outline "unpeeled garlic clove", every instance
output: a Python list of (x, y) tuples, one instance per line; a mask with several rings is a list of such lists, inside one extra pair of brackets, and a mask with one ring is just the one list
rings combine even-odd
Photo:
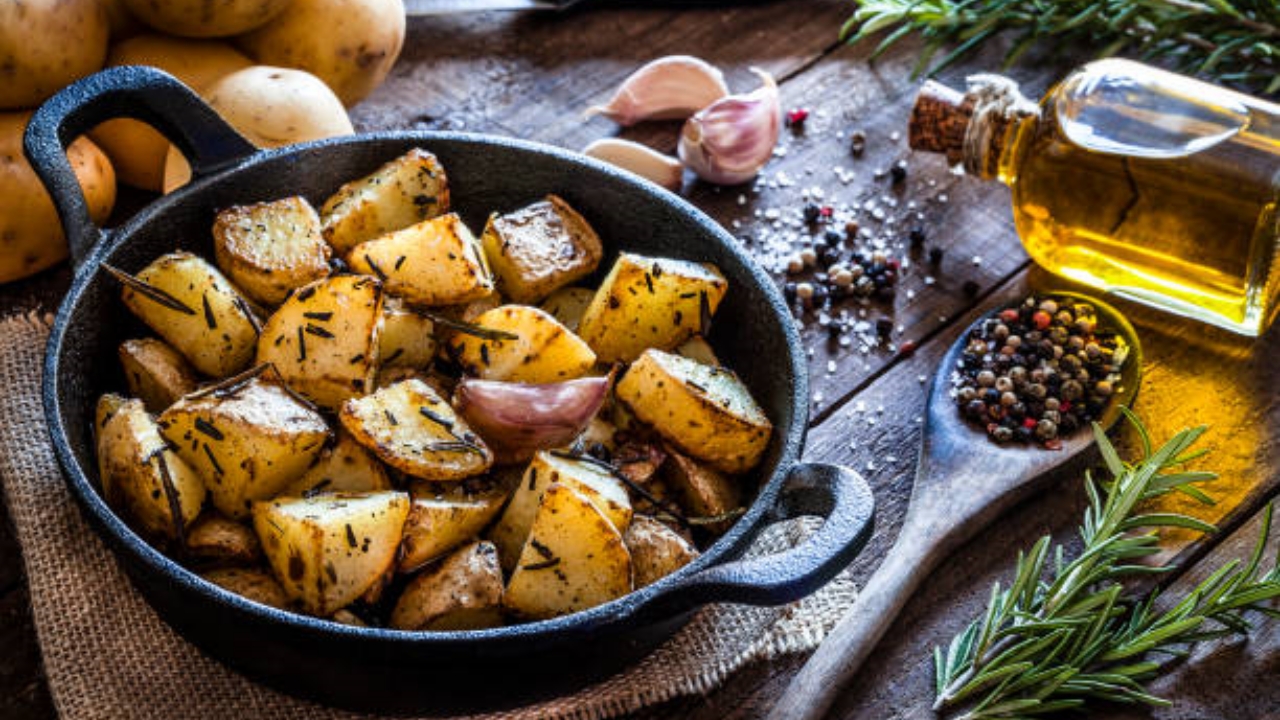
[(781, 110), (777, 85), (770, 74), (762, 70), (751, 68), (762, 80), (762, 86), (751, 93), (724, 97), (689, 118), (682, 129), (678, 147), (679, 157), (687, 167), (704, 180), (721, 185), (731, 185), (745, 182), (756, 176), (770, 158), (777, 142), (781, 123)]
[(590, 107), (586, 112), (587, 117), (602, 114), (621, 125), (628, 126), (645, 119), (684, 119), (730, 93), (719, 69), (696, 57), (684, 55), (674, 55), (657, 59), (645, 65), (626, 78), (606, 105)]
[(604, 161), (636, 174), (657, 184), (672, 190), (678, 190), (683, 184), (683, 164), (675, 158), (658, 152), (644, 145), (629, 141), (615, 138), (605, 138), (593, 142), (583, 150), (584, 154)]

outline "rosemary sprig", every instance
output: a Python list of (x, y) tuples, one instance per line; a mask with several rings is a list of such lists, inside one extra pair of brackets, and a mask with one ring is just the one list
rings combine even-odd
[(1066, 562), (1061, 545), (1050, 551), (1050, 537), (1042, 537), (1028, 552), (1019, 554), (1013, 580), (1007, 589), (995, 584), (986, 612), (952, 640), (946, 650), (935, 649), (936, 709), (965, 720), (1032, 717), (1080, 707), (1092, 700), (1161, 706), (1169, 703), (1144, 689), (1172, 660), (1186, 656), (1190, 643), (1250, 631), (1247, 610), (1280, 617), (1270, 601), (1280, 596), (1280, 560), (1265, 571), (1261, 563), (1270, 532), (1272, 508), (1265, 509), (1261, 534), (1248, 562), (1231, 561), (1166, 610), (1157, 609), (1158, 590), (1141, 599), (1127, 596), (1120, 579), (1167, 570), (1132, 562), (1159, 552), (1157, 527), (1183, 527), (1212, 532), (1213, 526), (1182, 514), (1138, 512), (1141, 501), (1176, 491), (1204, 503), (1213, 502), (1195, 486), (1213, 479), (1215, 474), (1185, 470), (1186, 463), (1204, 454), (1189, 450), (1206, 428), (1184, 429), (1155, 452), (1141, 423), (1126, 410), (1125, 415), (1137, 430), (1143, 446), (1143, 458), (1135, 464), (1125, 464), (1097, 424), (1093, 431), (1112, 480), (1099, 483), (1086, 473), (1085, 485), (1089, 500), (1080, 531), (1085, 547), (1076, 559)]
[[(1005, 59), (1009, 65), (1035, 44), (1052, 37), (1054, 47), (1091, 48), (1100, 56), (1123, 54), (1149, 61), (1160, 61), (1180, 70), (1258, 93), (1272, 94), (1280, 89), (1280, 4), (1270, 0), (862, 0), (842, 31), (842, 37), (857, 43), (883, 30), (890, 30), (874, 51), (877, 56), (909, 33), (918, 32), (927, 44), (915, 71), (933, 74), (997, 34), (1011, 32), (1016, 38)], [(939, 61), (933, 59), (944, 46), (950, 49)]]

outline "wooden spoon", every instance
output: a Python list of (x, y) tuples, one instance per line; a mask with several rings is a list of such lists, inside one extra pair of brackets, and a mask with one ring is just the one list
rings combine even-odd
[[(951, 395), (952, 373), (970, 337), (967, 330), (950, 348), (931, 384), (917, 472), (909, 507), (896, 542), (857, 598), (851, 609), (795, 677), (769, 715), (770, 720), (816, 720), (824, 716), (845, 684), (851, 679), (925, 577), (951, 552), (1011, 506), (1043, 486), (1054, 470), (1094, 445), (1092, 432), (1082, 427), (1063, 440), (1061, 450), (1053, 451), (1034, 445), (998, 445), (987, 438), (984, 430), (963, 420)], [(1121, 415), (1118, 407), (1131, 405), (1140, 383), (1142, 359), (1138, 336), (1127, 320), (1116, 309), (1091, 297), (1065, 292), (1044, 293), (1043, 298), (1070, 297), (1096, 307), (1099, 328), (1116, 332), (1129, 345), (1129, 354), (1121, 369), (1121, 382), (1099, 424), (1109, 429)], [(981, 317), (970, 329), (997, 313), (998, 309)]]

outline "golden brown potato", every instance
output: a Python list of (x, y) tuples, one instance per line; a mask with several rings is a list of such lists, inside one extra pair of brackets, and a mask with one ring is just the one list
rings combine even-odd
[(411, 379), (383, 388), (368, 396), (346, 401), (338, 418), (354, 438), (389, 465), (409, 475), (428, 480), (459, 480), (486, 472), (493, 463), (493, 454), (483, 442), (436, 392), (421, 380)]
[(277, 581), (267, 571), (257, 568), (221, 568), (207, 571), (201, 574), (202, 578), (231, 592), (258, 603), (279, 609), (287, 609), (290, 601)]
[(647, 586), (684, 566), (696, 558), (699, 553), (693, 545), (661, 522), (647, 516), (636, 515), (622, 537), (631, 557), (634, 585), (636, 589)]
[(100, 397), (95, 409), (95, 419), (94, 428), (95, 438), (99, 436), (114, 414), (127, 403), (129, 399), (114, 393), (106, 393)]
[(771, 436), (772, 426), (745, 386), (731, 371), (658, 350), (647, 350), (632, 364), (616, 387), (616, 396), (643, 422), (684, 452), (706, 461), (724, 472), (739, 473), (751, 469), (759, 462)]
[(581, 318), (594, 296), (595, 291), (589, 288), (575, 287), (564, 287), (552, 293), (540, 304), (539, 308), (551, 315), (572, 332), (577, 332)]
[(473, 490), (467, 487), (468, 483), (445, 485), (438, 483), (416, 482), (411, 487), (412, 502), (402, 541), (399, 572), (410, 573), (479, 535), (500, 510), (509, 493), (499, 485), (487, 484)]
[(435, 566), (426, 570), (407, 585), (398, 600), (390, 618), (390, 627), (403, 630), (467, 630), (493, 627), (501, 624), (501, 606), (503, 590), (503, 576), (497, 561), (497, 552), (491, 543), (479, 541), (460, 548)]
[(240, 289), (257, 302), (273, 306), (280, 304), (293, 290), (329, 275), (330, 252), (320, 233), (320, 218), (305, 198), (295, 196), (274, 201), (227, 208), (217, 214), (213, 228), (216, 263)]
[(392, 485), (382, 464), (366, 449), (355, 440), (339, 425), (332, 446), (325, 448), (312, 466), (301, 476), (279, 491), (281, 496), (311, 496), (323, 493), (344, 492), (366, 492), (392, 489)]
[(258, 338), (257, 319), (235, 287), (210, 263), (188, 252), (176, 252), (159, 257), (135, 276), (146, 288), (125, 282), (122, 293), (125, 305), (185, 357), (200, 372), (216, 378), (222, 378), (244, 369), (250, 362)]
[(104, 499), (117, 511), (134, 522), (145, 536), (180, 542), (188, 527), (198, 516), (206, 495), (205, 487), (196, 471), (170, 448), (160, 434), (160, 429), (139, 400), (130, 400), (118, 406), (106, 421), (99, 436), (97, 445)]
[(404, 41), (406, 18), (402, 0), (291, 0), (286, 11), (264, 26), (240, 38), (239, 46), (261, 63), (306, 69), (326, 82), (348, 107), (353, 105), (374, 90), (381, 83), (399, 55)]
[(102, 68), (106, 54), (109, 28), (107, 14), (98, 0), (25, 0), (0, 3), (0, 109), (34, 108), (63, 87)]
[(565, 485), (553, 482), (543, 494), (532, 528), (507, 587), (503, 601), (508, 610), (524, 618), (542, 619), (584, 610), (621, 597), (632, 590), (631, 561), (619, 531), (590, 500)]
[(380, 370), (391, 367), (424, 368), (432, 362), (437, 351), (433, 322), (398, 298), (388, 298), (383, 307), (383, 328), (381, 333), (379, 354)]
[(385, 491), (372, 493), (318, 495), (312, 498), (289, 498), (253, 503), (253, 523), (272, 571), (288, 597), (299, 602), (306, 611), (316, 616), (328, 616), (351, 603), (380, 581), (394, 562), (409, 504), (407, 494)]
[(714, 313), (727, 290), (727, 282), (713, 265), (623, 253), (604, 280), (580, 321), (579, 334), (604, 362), (633, 361), (647, 348), (669, 350), (694, 334), (702, 332), (703, 306), (710, 313)]
[(388, 292), (422, 306), (456, 305), (485, 297), (493, 293), (493, 284), (481, 250), (471, 232), (456, 214), (449, 213), (367, 241), (355, 247), (348, 256), (347, 261), (355, 272), (377, 276), (385, 285)]
[(184, 395), (196, 391), (197, 381), (194, 371), (181, 355), (162, 341), (152, 338), (125, 340), (118, 349), (118, 354), (131, 395), (141, 399), (149, 412), (160, 413)]
[(280, 385), (259, 376), (223, 389), (206, 390), (186, 397), (166, 410), (159, 418), (161, 432), (182, 458), (199, 472), (209, 490), (213, 506), (231, 518), (242, 519), (248, 515), (252, 502), (273, 497), (292, 480), (302, 474), (319, 454), (329, 436), (329, 430), (323, 418)]
[(603, 255), (601, 241), (585, 219), (557, 195), (548, 195), (546, 199), (511, 213), (491, 216), (482, 237), (484, 249), (496, 276), (498, 289), (515, 302), (525, 304), (537, 303), (555, 291), (595, 271)]
[(480, 327), (516, 335), (517, 339), (485, 339), (462, 333), (454, 333), (449, 341), (449, 353), (468, 374), (485, 379), (535, 383), (557, 382), (582, 377), (595, 366), (596, 356), (583, 341), (545, 312), (534, 307), (519, 305), (505, 305), (481, 314), (473, 322)]
[(124, 0), (130, 12), (151, 27), (173, 35), (196, 38), (223, 37), (237, 35), (265, 24), (290, 5), (290, 0), (220, 0), (213, 2), (206, 0)]
[(335, 410), (347, 399), (364, 395), (373, 387), (377, 365), (384, 293), (379, 282), (373, 278), (353, 275), (338, 275), (317, 281), (294, 292), (268, 319), (257, 342), (257, 363), (271, 363), (291, 388), (326, 409)]
[[(675, 495), (688, 516), (700, 518), (713, 518), (727, 515), (742, 508), (743, 492), (739, 482), (707, 465), (667, 447), (668, 459), (663, 465), (661, 478)], [(712, 532), (723, 533), (733, 524), (732, 518), (707, 525)]]
[(203, 565), (224, 565), (244, 566), (256, 564), (262, 559), (260, 542), (251, 528), (213, 511), (209, 511), (202, 514), (187, 532), (186, 541), (187, 551), (191, 559)]
[[(229, 45), (218, 41), (177, 38), (155, 34), (146, 34), (129, 38), (112, 46), (107, 56), (106, 64), (110, 67), (126, 65), (150, 65), (169, 72), (197, 92), (202, 92), (214, 82), (231, 73), (252, 66), (252, 61)], [(108, 120), (90, 131), (90, 136), (110, 158), (120, 182), (154, 192), (163, 190), (164, 169), (170, 141), (143, 122), (126, 118)]]
[(447, 175), (435, 156), (415, 147), (405, 154), (385, 164), (368, 176), (344, 184), (322, 207), (324, 237), (338, 253), (344, 255), (361, 243), (441, 215), (449, 211), (450, 199)]
[[(26, 277), (61, 262), (69, 255), (61, 224), (49, 195), (23, 154), (22, 140), (31, 112), (0, 113), (0, 283)], [(115, 174), (107, 157), (88, 138), (79, 138), (70, 145), (67, 155), (85, 196), (91, 218), (100, 226), (109, 218), (116, 199)], [(5, 70), (0, 62), (0, 93), (3, 93)]]

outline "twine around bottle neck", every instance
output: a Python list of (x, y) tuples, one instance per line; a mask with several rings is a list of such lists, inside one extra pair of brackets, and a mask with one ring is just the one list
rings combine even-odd
[(1007, 132), (1011, 124), (1032, 117), (1039, 117), (1040, 107), (1022, 95), (1016, 82), (1004, 76), (993, 74), (977, 74), (968, 77), (965, 99), (973, 109), (964, 133), (962, 161), (965, 173), (990, 179), (998, 174), (1000, 157), (1007, 139)]

